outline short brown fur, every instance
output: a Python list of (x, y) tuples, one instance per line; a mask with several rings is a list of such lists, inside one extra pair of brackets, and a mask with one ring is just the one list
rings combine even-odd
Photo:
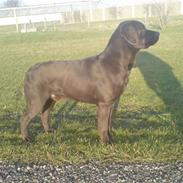
[(47, 132), (52, 131), (48, 123), (49, 114), (56, 101), (63, 98), (70, 98), (79, 101), (89, 103), (96, 104), (97, 108), (98, 132), (102, 143), (111, 143), (111, 134), (110, 136), (111, 125), (112, 107), (115, 102), (123, 92), (128, 82), (128, 77), (133, 66), (135, 57), (138, 51), (141, 49), (147, 48), (157, 42), (159, 38), (159, 33), (154, 31), (147, 30), (141, 22), (135, 21), (125, 21), (120, 24), (112, 35), (106, 48), (98, 55), (76, 61), (52, 61), (40, 63), (35, 65), (28, 70), (25, 77), (24, 90), (27, 103), (27, 109), (21, 120), (21, 132), (23, 139), (28, 140), (28, 126), (32, 118), (33, 118), (39, 113), (41, 113), (41, 118), (44, 129)]

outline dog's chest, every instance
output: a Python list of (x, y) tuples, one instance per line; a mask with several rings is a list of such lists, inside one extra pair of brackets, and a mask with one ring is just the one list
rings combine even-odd
[(114, 95), (121, 95), (124, 90), (126, 87), (129, 81), (129, 76), (131, 72), (132, 66), (133, 68), (133, 63), (128, 63), (130, 64), (125, 65), (121, 68), (121, 72), (117, 75), (115, 76), (114, 80), (113, 84), (114, 83), (113, 87)]
[(129, 76), (131, 72), (132, 68), (134, 64), (133, 62), (132, 62), (128, 64), (126, 68), (126, 73), (124, 77), (124, 86), (126, 87), (128, 83), (129, 79)]

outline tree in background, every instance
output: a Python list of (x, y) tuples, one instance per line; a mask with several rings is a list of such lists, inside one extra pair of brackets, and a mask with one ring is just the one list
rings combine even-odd
[(158, 3), (156, 0), (154, 4), (155, 12), (157, 15), (157, 21), (161, 29), (164, 30), (166, 28), (168, 21), (170, 11), (171, 7), (170, 5), (170, 1), (166, 0), (163, 2), (165, 3)]
[(168, 23), (168, 19), (171, 11), (172, 10), (172, 6), (173, 4), (171, 0), (166, 0), (162, 1), (154, 0), (152, 4), (144, 5), (145, 15), (145, 21), (153, 26), (162, 30), (164, 30), (166, 27)]
[(20, 6), (20, 0), (8, 0), (4, 3), (4, 7), (16, 7)]

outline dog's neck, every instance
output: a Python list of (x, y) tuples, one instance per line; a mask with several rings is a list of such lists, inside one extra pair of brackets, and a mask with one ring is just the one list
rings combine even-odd
[(122, 65), (125, 67), (129, 66), (130, 63), (133, 67), (133, 65), (135, 58), (136, 55), (139, 50), (140, 49), (137, 49), (128, 44), (121, 36), (119, 32), (119, 29), (117, 29), (113, 34), (111, 37), (111, 38), (108, 43), (106, 48), (105, 49), (101, 54), (103, 57), (103, 61), (108, 63), (110, 62), (114, 64), (115, 63), (121, 65)]

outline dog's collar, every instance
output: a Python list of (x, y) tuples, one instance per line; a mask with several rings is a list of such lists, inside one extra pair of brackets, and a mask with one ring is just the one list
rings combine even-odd
[(122, 34), (122, 29), (121, 31), (122, 28), (120, 26), (120, 34), (121, 38), (123, 38), (126, 42), (132, 46), (136, 46), (137, 44), (138, 43), (134, 43), (127, 38), (127, 37)]

